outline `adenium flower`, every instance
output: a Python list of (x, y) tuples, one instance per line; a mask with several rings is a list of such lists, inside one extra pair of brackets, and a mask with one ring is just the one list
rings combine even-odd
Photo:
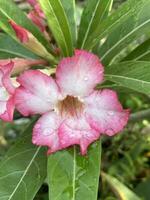
[(1, 65), (0, 63), (0, 119), (4, 120), (5, 121), (12, 121), (13, 117), (14, 109), (14, 100), (13, 96), (15, 89), (10, 79), (10, 76), (14, 66), (14, 64), (13, 62), (9, 62), (9, 63)]
[(29, 70), (20, 75), (17, 80), (20, 85), (16, 90), (14, 96), (16, 108), (25, 116), (37, 114), (42, 115), (34, 126), (32, 142), (37, 145), (49, 147), (48, 153), (55, 152), (73, 145), (80, 145), (82, 155), (86, 154), (88, 145), (98, 139), (103, 134), (111, 136), (121, 131), (127, 123), (129, 116), (129, 111), (123, 109), (114, 91), (108, 89), (100, 90), (95, 90), (95, 86), (103, 81), (103, 75), (104, 69), (97, 56), (83, 50), (76, 50), (73, 57), (64, 58), (58, 65), (56, 71), (56, 77), (55, 79), (37, 70)]

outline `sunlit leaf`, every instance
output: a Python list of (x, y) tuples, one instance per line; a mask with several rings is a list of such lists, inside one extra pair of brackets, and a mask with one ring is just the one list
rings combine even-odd
[(118, 180), (116, 178), (104, 173), (102, 173), (102, 176), (110, 186), (118, 198), (120, 200), (142, 200), (139, 197), (126, 186)]

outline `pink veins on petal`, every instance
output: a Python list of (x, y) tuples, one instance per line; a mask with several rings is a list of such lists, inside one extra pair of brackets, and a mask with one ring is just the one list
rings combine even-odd
[(36, 114), (40, 114), (42, 115), (35, 125), (33, 131), (33, 137), (32, 142), (37, 145), (49, 147), (48, 153), (52, 153), (73, 145), (79, 145), (81, 150), (82, 155), (86, 154), (88, 146), (94, 141), (98, 139), (103, 134), (111, 136), (121, 131), (127, 123), (129, 116), (129, 111), (123, 109), (114, 91), (107, 89), (98, 91), (94, 89), (98, 83), (102, 83), (104, 69), (97, 56), (83, 50), (76, 50), (74, 57), (65, 58), (60, 62), (56, 70), (56, 77), (55, 79), (39, 71), (31, 70), (24, 72), (18, 79), (20, 86), (16, 89), (15, 96), (15, 104), (17, 109), (25, 116)]

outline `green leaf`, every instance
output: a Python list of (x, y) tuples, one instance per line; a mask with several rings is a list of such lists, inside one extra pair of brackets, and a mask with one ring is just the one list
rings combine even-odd
[(105, 74), (106, 73), (105, 77), (106, 79), (119, 84), (120, 85), (134, 90), (145, 94), (150, 94), (150, 62), (144, 61), (127, 61), (129, 62), (124, 62), (112, 65), (106, 68)]
[(44, 36), (43, 35), (37, 27), (37, 26), (32, 23), (27, 17), (21, 9), (12, 2), (14, 1), (10, 0), (4, 1), (5, 0), (0, 0), (0, 28), (2, 29), (10, 35), (10, 36), (15, 38), (15, 36), (14, 32), (11, 27), (8, 21), (11, 19), (12, 20), (16, 22), (16, 23), (30, 31), (38, 40), (41, 44), (42, 44), (48, 49), (50, 48), (48, 43)]
[(107, 182), (110, 186), (116, 195), (117, 195), (118, 199), (123, 200), (142, 200), (139, 197), (126, 186), (125, 185), (115, 178), (107, 174), (103, 173), (102, 172), (102, 176)]
[(140, 45), (135, 49), (128, 55), (123, 59), (123, 61), (128, 60), (135, 60), (135, 61), (139, 60), (146, 61), (150, 61), (150, 39), (147, 40), (143, 43)]
[(67, 56), (72, 55), (73, 51), (73, 40), (71, 35), (71, 31), (70, 29), (68, 20), (64, 9), (62, 4), (60, 0), (39, 0), (40, 3), (47, 18), (49, 26), (55, 38), (58, 45), (61, 49), (64, 56)]
[(100, 169), (101, 152), (101, 148), (100, 141), (98, 141), (90, 146), (87, 156), (81, 156), (77, 148), (76, 147), (66, 150), (58, 152), (50, 156), (49, 155), (48, 164), (48, 174), (49, 194), (49, 199), (56, 200), (79, 200), (83, 199), (90, 200), (97, 200), (98, 189)]
[(31, 140), (31, 136), (33, 124), (33, 122), (24, 132), (20, 139), (18, 141), (8, 152), (3, 160), (1, 161), (0, 166), (0, 199), (3, 200), (33, 200), (34, 197), (37, 192), (45, 179), (46, 175), (46, 163), (47, 159), (45, 149), (43, 148), (32, 145)]
[[(124, 38), (125, 36), (128, 37), (130, 36), (139, 30), (143, 27), (144, 27), (150, 22), (147, 21), (147, 16), (149, 16), (149, 10), (148, 12), (150, 1), (148, 0), (129, 0), (125, 3), (117, 10), (105, 20), (100, 24), (97, 27), (97, 28), (91, 35), (87, 41), (85, 45), (86, 50), (87, 49), (90, 49), (97, 44), (100, 40), (104, 38), (112, 32), (122, 25), (122, 29), (124, 26), (124, 28), (122, 32), (116, 33), (115, 38), (117, 39), (118, 37), (118, 41), (119, 43), (125, 40), (127, 38)], [(144, 19), (144, 15), (145, 16), (145, 22)], [(144, 21), (144, 24), (141, 23)], [(122, 38), (122, 41), (119, 40)], [(147, 10), (146, 8), (147, 6)], [(131, 23), (130, 21), (131, 19)]]
[(145, 200), (149, 200), (150, 198), (149, 185), (150, 187), (150, 178), (148, 178), (142, 182), (139, 183), (136, 188), (135, 191), (141, 198)]
[(62, 5), (65, 11), (68, 21), (72, 36), (72, 38), (74, 46), (75, 46), (76, 40), (77, 32), (76, 28), (77, 29), (76, 25), (75, 14), (75, 0), (61, 0)]
[(25, 58), (32, 58), (34, 59), (39, 58), (37, 56), (25, 48), (9, 36), (5, 34), (0, 33), (0, 57), (1, 59), (12, 58), (18, 57)]
[[(129, 13), (129, 15), (123, 23), (118, 24), (118, 26), (114, 29), (112, 33), (108, 35), (107, 39), (104, 43), (100, 48), (99, 51), (99, 55), (101, 59), (102, 62), (106, 65), (107, 65), (115, 59), (118, 54), (126, 48), (126, 47), (137, 39), (144, 34), (145, 34), (150, 32), (150, 11), (149, 13), (150, 7), (150, 0), (140, 0), (135, 3), (134, 9), (130, 15)], [(139, 6), (140, 4), (140, 8)]]
[(85, 48), (85, 44), (92, 32), (95, 31), (99, 23), (100, 25), (101, 23), (105, 17), (108, 13), (111, 3), (112, 5), (112, 0), (88, 0), (87, 4), (83, 12), (80, 25), (79, 27), (78, 42), (78, 48), (82, 48), (83, 49)]

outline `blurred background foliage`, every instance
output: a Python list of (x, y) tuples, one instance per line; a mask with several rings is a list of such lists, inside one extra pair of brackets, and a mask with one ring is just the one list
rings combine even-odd
[[(113, 87), (118, 91), (120, 96), (120, 100), (123, 104), (125, 108), (129, 108), (131, 112), (130, 122), (126, 128), (123, 133), (119, 134), (112, 138), (108, 137), (102, 137), (102, 144), (103, 148), (102, 157), (102, 165), (101, 170), (106, 173), (115, 177), (133, 191), (137, 194), (144, 200), (150, 200), (150, 193), (149, 189), (150, 183), (150, 108), (150, 96), (148, 96), (130, 91)], [(0, 120), (0, 160), (4, 154), (20, 135), (25, 128), (29, 122), (31, 118), (23, 118), (17, 113), (15, 113), (15, 119), (13, 123), (5, 123)], [(99, 195), (99, 199), (104, 200), (112, 200), (123, 199), (116, 196), (116, 191), (107, 184), (109, 183), (105, 181), (101, 175), (100, 180)], [(45, 184), (41, 188), (34, 200), (48, 200), (48, 196), (47, 194), (48, 188), (45, 179)], [(83, 7), (86, 2), (85, 0), (78, 0), (77, 15), (77, 22), (79, 22)], [(25, 0), (15, 0), (23, 10), (27, 10), (31, 8), (26, 4)], [(113, 6), (113, 10), (117, 8), (121, 3), (125, 2), (125, 0), (115, 0)]]

